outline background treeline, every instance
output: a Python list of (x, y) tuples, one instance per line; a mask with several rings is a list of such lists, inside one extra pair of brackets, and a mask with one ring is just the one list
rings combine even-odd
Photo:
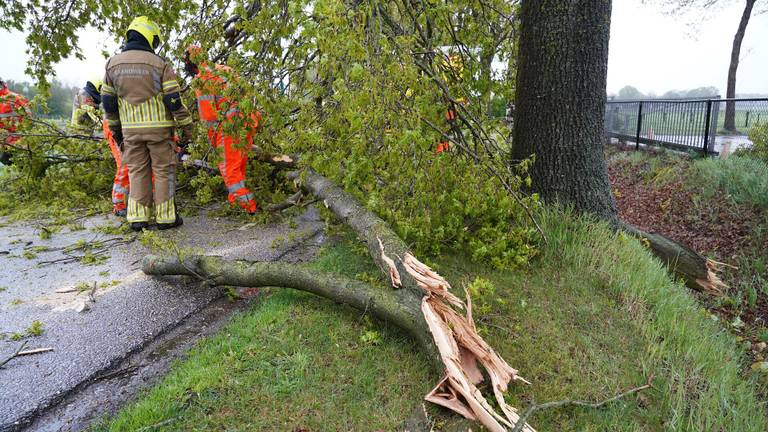
[[(36, 105), (34, 109), (36, 116), (50, 118), (67, 118), (71, 117), (73, 98), (79, 88), (75, 86), (66, 85), (57, 80), (53, 80), (49, 91), (50, 95), (47, 101), (47, 110), (40, 105)], [(22, 95), (31, 101), (40, 92), (37, 86), (26, 81), (20, 81), (8, 80), (7, 83), (10, 90)]]
[[(681, 90), (670, 90), (660, 95), (653, 92), (644, 93), (632, 85), (628, 85), (621, 88), (617, 94), (608, 94), (609, 99), (669, 99), (692, 98), (709, 98), (721, 96), (721, 92), (717, 87), (711, 86), (700, 87), (691, 89)], [(741, 98), (751, 98), (764, 97), (768, 96), (764, 94), (737, 94), (736, 97)]]

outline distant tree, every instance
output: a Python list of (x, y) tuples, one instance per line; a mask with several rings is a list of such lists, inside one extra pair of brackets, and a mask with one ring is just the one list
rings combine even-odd
[(645, 95), (635, 87), (627, 85), (620, 89), (618, 93), (618, 99), (641, 99), (645, 97)]
[[(768, 1), (764, 0), (744, 0), (744, 9), (733, 42), (729, 66), (726, 93), (726, 98), (735, 98), (736, 94), (736, 77), (739, 61), (741, 47), (747, 26), (752, 15), (768, 12)], [(716, 8), (733, 2), (733, 0), (645, 0), (646, 2), (660, 4), (666, 9), (666, 13), (677, 15), (682, 12), (689, 11), (698, 11), (704, 13), (708, 13)], [(735, 105), (732, 103), (726, 103), (726, 108), (724, 124), (724, 129), (731, 131), (735, 131)], [(755, 8), (756, 3), (760, 3), (759, 7)]]
[(711, 86), (707, 87), (701, 87), (692, 89), (684, 90), (670, 90), (664, 93), (661, 97), (663, 99), (692, 98), (710, 98), (718, 96), (719, 92), (718, 88)]
[(719, 96), (720, 92), (718, 88), (713, 86), (706, 87), (701, 87), (685, 91), (685, 97), (692, 98), (706, 98)]
[[(57, 80), (53, 80), (47, 90), (49, 97), (47, 100), (47, 109), (38, 106), (34, 112), (37, 117), (41, 116), (55, 118), (69, 118), (71, 115), (73, 98), (78, 89), (76, 86), (66, 86)], [(24, 81), (20, 81), (8, 80), (9, 89), (31, 100), (41, 92), (37, 85)]]
[(662, 100), (663, 99), (677, 99), (686, 97), (684, 91), (673, 90), (669, 90), (661, 95)]

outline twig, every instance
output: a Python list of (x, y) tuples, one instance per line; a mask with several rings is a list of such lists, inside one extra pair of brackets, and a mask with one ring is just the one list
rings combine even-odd
[(545, 409), (556, 408), (567, 406), (578, 406), (596, 409), (600, 408), (610, 403), (630, 395), (652, 387), (652, 383), (654, 376), (653, 374), (649, 376), (646, 384), (631, 389), (599, 402), (593, 402), (569, 399), (565, 400), (536, 404), (534, 399), (531, 400), (531, 404), (520, 417), (520, 418), (511, 432), (521, 432), (525, 426), (529, 417), (536, 411)]
[(23, 350), (27, 343), (26, 341), (22, 343), (14, 354), (4, 360), (0, 362), (0, 368), (1, 368), (10, 361), (21, 354), (18, 354)]
[(288, 198), (284, 201), (280, 203), (272, 204), (267, 205), (266, 210), (269, 212), (276, 212), (284, 210), (291, 207), (296, 206), (303, 196), (303, 192), (299, 191)]
[(88, 300), (91, 302), (95, 303), (95, 299), (94, 295), (97, 289), (97, 283), (98, 282), (94, 281), (93, 286), (88, 295)]
[(31, 355), (52, 351), (55, 349), (51, 347), (45, 347), (43, 348), (38, 348), (22, 351), (17, 352), (16, 356)]
[(127, 375), (131, 375), (136, 372), (139, 366), (133, 365), (121, 369), (110, 372), (105, 373), (94, 378), (93, 380), (96, 381), (111, 379), (117, 377), (121, 377)]
[(137, 429), (136, 432), (140, 432), (145, 431), (152, 430), (173, 422), (179, 419), (182, 416), (177, 416), (170, 419), (165, 420), (154, 424)]

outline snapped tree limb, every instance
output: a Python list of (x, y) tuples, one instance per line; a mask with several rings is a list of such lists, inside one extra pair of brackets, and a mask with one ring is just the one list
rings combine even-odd
[(662, 235), (655, 233), (648, 233), (628, 224), (620, 223), (620, 228), (631, 235), (641, 240), (650, 250), (659, 259), (668, 267), (669, 271), (683, 280), (689, 288), (715, 295), (721, 295), (727, 286), (718, 276), (723, 264), (705, 257), (693, 250)]
[[(317, 197), (347, 225), (366, 241), (370, 256), (391, 283), (390, 289), (383, 289), (337, 275), (331, 275), (294, 264), (274, 262), (265, 263), (229, 262), (217, 257), (198, 256), (184, 259), (149, 256), (144, 259), (143, 269), (147, 274), (160, 275), (182, 274), (203, 278), (217, 285), (287, 287), (311, 292), (371, 313), (408, 331), (424, 349), (434, 364), (445, 370), (445, 376), (425, 399), (450, 409), (471, 420), (476, 420), (493, 432), (506, 431), (519, 423), (520, 418), (516, 410), (505, 403), (503, 393), (511, 381), (524, 381), (477, 333), (471, 312), (471, 302), (465, 303), (450, 292), (450, 286), (445, 279), (414, 257), (407, 246), (388, 226), (383, 220), (368, 210), (353, 197), (328, 179), (310, 169), (288, 174), (304, 191)], [(481, 365), (490, 378), (492, 391), (501, 413), (490, 404), (477, 386), (483, 379)], [(522, 431), (535, 432), (526, 423)]]

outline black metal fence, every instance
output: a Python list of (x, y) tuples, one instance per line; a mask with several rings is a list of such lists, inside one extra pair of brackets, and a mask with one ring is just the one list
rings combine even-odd
[[(768, 98), (755, 98), (753, 99), (697, 99), (608, 101), (606, 106), (605, 123), (606, 136), (628, 143), (632, 142), (639, 148), (640, 144), (659, 146), (686, 151), (691, 150), (700, 151), (705, 154), (718, 154), (726, 141), (737, 147), (747, 147), (751, 145), (746, 135), (754, 125), (768, 122)], [(725, 113), (730, 104), (735, 112), (733, 130), (724, 130)]]

